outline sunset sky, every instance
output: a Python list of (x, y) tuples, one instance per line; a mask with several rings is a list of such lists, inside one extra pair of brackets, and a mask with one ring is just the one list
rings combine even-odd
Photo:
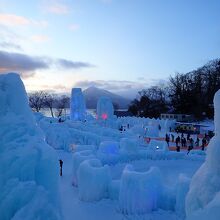
[(86, 88), (92, 85), (109, 90), (116, 93), (133, 97), (137, 91), (151, 85), (165, 81), (176, 72), (186, 72), (194, 69), (204, 64), (208, 61), (220, 57), (220, 0), (208, 0), (28, 0), (0, 0), (0, 73), (16, 71), (20, 73), (28, 91), (39, 90), (46, 90), (60, 92), (69, 92), (72, 87), (79, 87)]

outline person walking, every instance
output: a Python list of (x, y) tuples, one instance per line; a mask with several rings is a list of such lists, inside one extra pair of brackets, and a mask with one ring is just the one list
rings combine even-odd
[(172, 142), (174, 142), (174, 136), (175, 135), (171, 134)]
[(166, 140), (168, 146), (169, 148), (169, 144), (170, 138), (168, 134), (166, 134), (165, 140)]
[(176, 139), (176, 151), (179, 152), (180, 152), (180, 146), (179, 145), (180, 141), (180, 137), (178, 136)]
[(60, 166), (60, 176), (62, 176), (62, 170), (63, 162), (60, 158), (59, 162)]
[(207, 143), (207, 142), (205, 137), (203, 137), (202, 142), (202, 150), (203, 152), (205, 147)]
[(198, 135), (195, 143), (195, 146), (199, 146), (200, 142), (199, 144), (200, 141), (198, 137)]
[(190, 137), (189, 144), (187, 155), (188, 155), (191, 150), (193, 149), (194, 145), (194, 140), (191, 138)]

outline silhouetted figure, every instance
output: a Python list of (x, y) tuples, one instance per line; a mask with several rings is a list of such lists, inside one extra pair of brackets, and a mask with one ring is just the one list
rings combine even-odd
[(169, 148), (169, 143), (170, 139), (168, 134), (166, 134), (166, 138), (165, 139), (167, 143), (167, 144)]
[(158, 127), (159, 131), (161, 131), (161, 127), (159, 123)]
[(195, 144), (195, 146), (199, 146), (200, 145), (199, 141), (200, 142), (199, 138), (197, 137)]
[(192, 150), (194, 146), (194, 142), (192, 138), (190, 138), (189, 143), (190, 141), (187, 154), (188, 155), (191, 150)]
[(180, 137), (178, 136), (176, 139), (176, 151), (179, 152), (180, 152), (180, 146), (179, 145), (180, 141)]
[(190, 139), (190, 133), (188, 133), (187, 136), (187, 141), (191, 140)]
[(62, 176), (62, 170), (63, 162), (60, 158), (59, 162), (60, 164), (60, 176)]
[(204, 149), (207, 143), (205, 136), (202, 140), (202, 151), (204, 151)]
[(171, 134), (172, 142), (174, 142), (174, 136), (175, 135)]
[(187, 143), (185, 136), (183, 139), (183, 147), (186, 147), (186, 141)]

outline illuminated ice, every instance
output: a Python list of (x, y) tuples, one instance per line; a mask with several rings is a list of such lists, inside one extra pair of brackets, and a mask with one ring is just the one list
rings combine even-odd
[(119, 198), (119, 202), (121, 210), (124, 214), (143, 214), (157, 209), (160, 196), (161, 192), (161, 177), (160, 170), (156, 167), (152, 167), (146, 172), (135, 172), (132, 165), (127, 165), (124, 170), (122, 176), (120, 188)]
[(79, 198), (80, 200), (89, 202), (98, 201), (108, 196), (108, 187), (110, 183), (111, 180), (110, 171), (109, 167), (106, 165), (102, 166), (102, 163), (97, 159), (90, 159), (92, 160), (87, 160), (81, 163), (78, 170), (78, 178)]
[(100, 97), (97, 103), (97, 119), (107, 120), (108, 119), (112, 119), (114, 115), (114, 109), (111, 99), (107, 97)]
[(85, 101), (81, 88), (73, 88), (72, 91), (71, 95), (70, 110), (70, 119), (73, 120), (77, 120), (84, 121), (86, 116), (86, 108)]

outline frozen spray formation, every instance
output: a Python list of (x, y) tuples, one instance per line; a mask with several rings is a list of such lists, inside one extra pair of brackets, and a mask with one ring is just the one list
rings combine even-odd
[(73, 88), (72, 91), (71, 95), (70, 110), (70, 119), (73, 120), (79, 120), (81, 121), (85, 120), (86, 112), (86, 108), (84, 96), (83, 96), (81, 88)]
[(190, 185), (190, 189), (187, 195), (186, 200), (186, 213), (187, 219), (208, 219), (212, 220), (216, 219), (220, 219), (220, 164), (219, 160), (220, 156), (220, 90), (218, 90), (214, 97), (214, 110), (215, 136), (211, 140), (208, 147), (206, 160), (200, 168), (193, 177)]
[(60, 219), (60, 211), (58, 197), (58, 174), (57, 159), (53, 149), (44, 142), (44, 138), (41, 131), (37, 126), (30, 108), (29, 109), (27, 95), (23, 84), (18, 74), (10, 73), (11, 74), (0, 75), (0, 161), (0, 215), (2, 220), (19, 219), (37, 219), (41, 220), (48, 219)]
[(106, 97), (102, 96), (104, 97), (100, 97), (97, 103), (97, 118), (100, 119), (106, 120), (108, 119), (112, 119), (114, 114), (114, 110), (112, 102), (110, 98)]

